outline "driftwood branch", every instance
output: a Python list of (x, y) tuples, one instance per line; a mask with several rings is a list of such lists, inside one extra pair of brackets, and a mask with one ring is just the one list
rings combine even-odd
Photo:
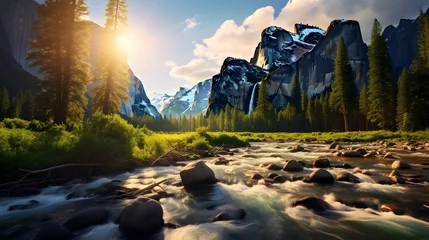
[(120, 199), (129, 197), (133, 197), (134, 198), (143, 193), (150, 190), (159, 185), (167, 181), (169, 179), (166, 179), (159, 181), (152, 184), (142, 189), (134, 190), (135, 191), (130, 191), (126, 193), (120, 195), (112, 196), (107, 197), (99, 199), (99, 201), (103, 201), (116, 199)]
[(163, 158), (163, 157), (177, 149), (177, 147), (175, 147), (170, 150), (164, 153), (152, 162), (151, 166), (150, 164), (151, 167), (155, 165), (154, 164)]
[(52, 167), (38, 170), (34, 170), (20, 169), (18, 170), (25, 172), (33, 174), (46, 172), (49, 171), (63, 168), (70, 167), (77, 167), (75, 166), (84, 167), (90, 167), (99, 166), (103, 166), (106, 164), (90, 163), (71, 163), (69, 164), (65, 164)]

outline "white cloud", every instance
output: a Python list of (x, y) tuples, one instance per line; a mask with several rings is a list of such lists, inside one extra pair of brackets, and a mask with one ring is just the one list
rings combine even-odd
[[(204, 39), (200, 42), (193, 42), (194, 46), (193, 54), (197, 57), (183, 66), (173, 65), (169, 75), (178, 78), (182, 78), (188, 81), (201, 81), (206, 79), (209, 73), (218, 73), (221, 65), (226, 57), (230, 56), (249, 60), (253, 55), (256, 47), (260, 39), (261, 32), (267, 27), (272, 26), (279, 26), (293, 32), (295, 23), (306, 23), (326, 29), (332, 20), (346, 18), (350, 20), (358, 20), (361, 26), (364, 39), (368, 42), (373, 19), (377, 17), (385, 27), (390, 24), (397, 24), (401, 18), (408, 18), (417, 16), (420, 5), (427, 8), (429, 4), (423, 0), (417, 0), (413, 1), (405, 0), (356, 0), (352, 1), (338, 0), (297, 0), (288, 2), (282, 9), (277, 17), (273, 16), (275, 12), (273, 6), (268, 6), (258, 9), (244, 20), (241, 24), (231, 20), (225, 20), (212, 36)], [(207, 69), (196, 69), (198, 66), (202, 68), (209, 66)], [(403, 7), (404, 5), (408, 5), (404, 11)], [(392, 6), (391, 2), (396, 2)]]
[(171, 67), (169, 74), (174, 78), (183, 79), (188, 82), (188, 86), (192, 86), (201, 81), (210, 78), (214, 75), (219, 71), (219, 65), (212, 61), (204, 59), (197, 58), (192, 60), (188, 63), (184, 65), (180, 65), (180, 66), (175, 63), (171, 61), (167, 61), (165, 64)]
[(190, 29), (194, 28), (200, 24), (197, 20), (195, 15), (191, 18), (187, 18), (184, 22), (181, 23), (186, 25), (183, 31), (186, 31)]

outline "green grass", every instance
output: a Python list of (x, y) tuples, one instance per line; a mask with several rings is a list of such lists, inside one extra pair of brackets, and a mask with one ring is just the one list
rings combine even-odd
[(258, 133), (242, 132), (238, 133), (220, 132), (207, 132), (207, 128), (200, 128), (196, 132), (180, 133), (171, 133), (153, 132), (145, 128), (135, 128), (119, 116), (106, 116), (96, 113), (91, 119), (80, 125), (66, 126), (54, 126), (50, 123), (44, 123), (36, 121), (29, 122), (18, 119), (6, 119), (0, 123), (0, 182), (14, 179), (19, 173), (18, 169), (22, 168), (29, 169), (38, 169), (65, 163), (76, 162), (115, 164), (132, 159), (143, 162), (153, 159), (172, 148), (179, 145), (189, 149), (208, 150), (218, 146), (235, 147), (243, 147), (254, 141), (300, 140), (315, 141), (367, 142), (381, 140), (394, 142), (409, 139), (414, 139), (418, 140), (429, 139), (429, 131), (411, 132), (395, 132), (383, 131), (361, 132), (331, 133)]

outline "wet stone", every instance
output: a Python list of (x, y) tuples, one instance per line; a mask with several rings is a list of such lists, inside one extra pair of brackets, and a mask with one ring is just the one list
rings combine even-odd
[(261, 174), (257, 173), (253, 174), (250, 178), (255, 180), (259, 180), (264, 178), (263, 177)]
[(276, 164), (269, 164), (267, 167), (268, 170), (276, 170), (274, 171), (278, 170), (281, 170), (282, 168), (280, 165)]

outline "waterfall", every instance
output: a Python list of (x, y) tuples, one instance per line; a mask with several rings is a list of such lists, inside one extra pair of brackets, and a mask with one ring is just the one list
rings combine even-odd
[(253, 88), (251, 98), (249, 104), (249, 114), (254, 110), (255, 102), (255, 91), (258, 84), (259, 83), (255, 83)]

